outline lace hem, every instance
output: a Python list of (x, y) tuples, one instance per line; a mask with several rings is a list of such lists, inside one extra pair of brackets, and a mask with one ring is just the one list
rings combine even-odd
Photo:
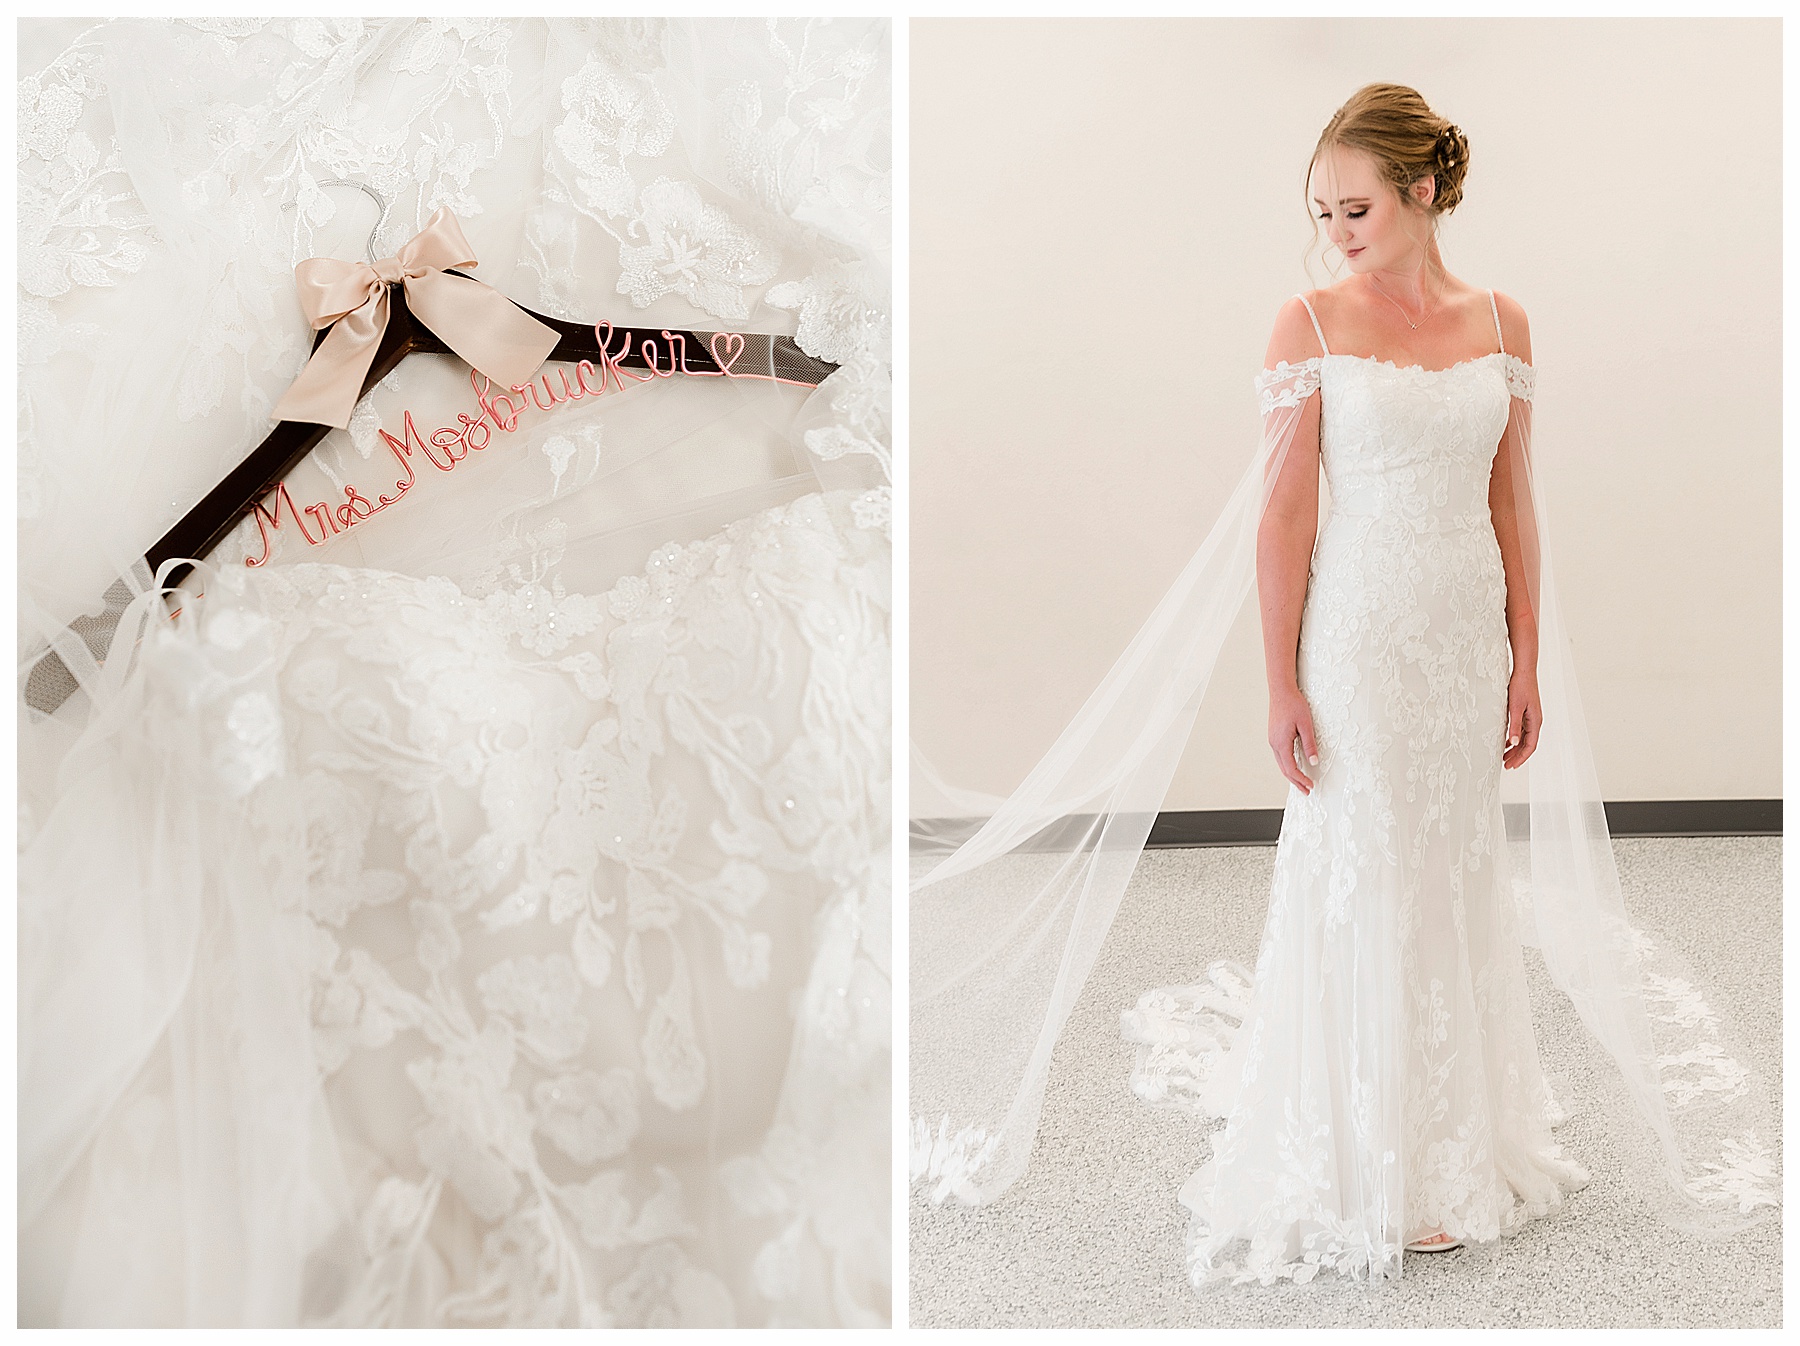
[(933, 1205), (941, 1205), (952, 1196), (966, 1204), (979, 1204), (983, 1201), (974, 1180), (991, 1162), (998, 1149), (1001, 1136), (970, 1124), (952, 1132), (952, 1119), (945, 1113), (935, 1124), (922, 1116), (912, 1119), (909, 1153), (909, 1177), (914, 1186), (926, 1188), (924, 1193)]
[(1547, 1180), (1541, 1190), (1525, 1197), (1502, 1190), (1480, 1194), (1486, 1200), (1459, 1203), (1451, 1210), (1425, 1200), (1413, 1211), (1407, 1234), (1396, 1238), (1392, 1230), (1373, 1231), (1363, 1219), (1341, 1219), (1318, 1207), (1247, 1233), (1213, 1234), (1204, 1211), (1204, 1196), (1192, 1189), (1202, 1186), (1207, 1167), (1194, 1175), (1181, 1197), (1193, 1212), (1185, 1242), (1185, 1264), (1191, 1286), (1202, 1291), (1252, 1284), (1268, 1287), (1283, 1281), (1305, 1286), (1325, 1270), (1358, 1282), (1401, 1279), (1405, 1243), (1428, 1232), (1442, 1232), (1467, 1246), (1490, 1245), (1561, 1209), (1565, 1197), (1587, 1185), (1589, 1174), (1554, 1148), (1532, 1158)]
[(1249, 969), (1235, 962), (1219, 961), (1209, 966), (1204, 980), (1195, 984), (1155, 988), (1143, 993), (1134, 1009), (1121, 1011), (1121, 1033), (1124, 1040), (1136, 1044), (1136, 1057), (1130, 1076), (1131, 1091), (1141, 1100), (1153, 1106), (1170, 1107), (1202, 1116), (1224, 1117), (1224, 1104), (1215, 1091), (1233, 1039), (1250, 1009), (1253, 978)]
[(1259, 414), (1265, 416), (1278, 409), (1298, 407), (1320, 387), (1322, 364), (1321, 357), (1312, 357), (1296, 363), (1279, 361), (1273, 370), (1265, 369), (1255, 377), (1254, 387), (1258, 397)]

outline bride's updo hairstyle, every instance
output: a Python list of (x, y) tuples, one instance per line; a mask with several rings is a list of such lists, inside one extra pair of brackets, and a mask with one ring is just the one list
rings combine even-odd
[(1469, 159), (1468, 140), (1460, 129), (1436, 113), (1415, 89), (1391, 83), (1372, 83), (1359, 88), (1333, 115), (1320, 136), (1307, 171), (1331, 148), (1355, 149), (1369, 155), (1391, 186), (1405, 199), (1414, 183), (1431, 174), (1436, 178), (1434, 202), (1426, 208), (1433, 216), (1449, 214), (1461, 200)]

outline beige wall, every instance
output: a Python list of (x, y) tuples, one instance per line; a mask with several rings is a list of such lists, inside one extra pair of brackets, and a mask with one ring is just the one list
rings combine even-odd
[[(1539, 373), (1535, 438), (1551, 504), (1559, 583), (1607, 799), (1770, 797), (1780, 795), (1780, 26), (1775, 20), (1003, 20), (914, 22), (911, 39), (911, 689), (914, 738), (953, 784), (1003, 793), (1017, 783), (1107, 668), (1200, 540), (1256, 445), (1251, 387), (1275, 312), (1287, 294), (1328, 279), (1317, 250), (1310, 282), (1301, 259), (1312, 233), (1300, 191), (1308, 153), (1329, 113), (1361, 82), (1410, 82), (1470, 136), (1468, 196), (1442, 232), (1446, 262), (1464, 280), (1510, 292), (1529, 312)], [(1253, 602), (1234, 631), (1167, 807), (1277, 807), (1286, 795), (1265, 745), (1266, 702)], [(958, 813), (915, 781), (914, 816)]]

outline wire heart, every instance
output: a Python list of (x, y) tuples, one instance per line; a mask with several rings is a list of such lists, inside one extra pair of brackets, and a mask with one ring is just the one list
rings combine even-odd
[[(732, 366), (742, 353), (746, 345), (746, 340), (744, 334), (732, 332), (719, 332), (712, 335), (709, 340), (709, 349), (722, 374), (730, 376)], [(721, 353), (721, 346), (730, 351), (729, 357)]]

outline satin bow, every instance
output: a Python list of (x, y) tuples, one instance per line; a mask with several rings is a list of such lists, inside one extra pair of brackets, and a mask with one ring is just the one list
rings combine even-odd
[(410, 311), (457, 355), (503, 388), (527, 382), (558, 342), (558, 333), (530, 316), (495, 289), (471, 278), (446, 274), (444, 268), (478, 264), (455, 216), (440, 206), (424, 229), (389, 258), (370, 263), (349, 263), (329, 258), (308, 258), (295, 268), (299, 301), (313, 329), (331, 328), (274, 410), (273, 419), (346, 427), (389, 321), (388, 287), (402, 284)]

